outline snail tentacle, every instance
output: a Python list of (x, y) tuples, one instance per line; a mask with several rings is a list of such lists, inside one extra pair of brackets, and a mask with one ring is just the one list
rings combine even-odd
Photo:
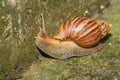
[(45, 21), (44, 20), (43, 13), (41, 13), (42, 21), (42, 28), (41, 29), (44, 34), (47, 34), (45, 26)]

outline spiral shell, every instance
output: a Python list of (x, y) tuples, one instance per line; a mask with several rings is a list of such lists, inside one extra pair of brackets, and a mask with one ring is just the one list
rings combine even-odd
[(58, 26), (58, 29), (55, 35), (54, 34), (54, 38), (62, 41), (67, 40), (71, 40), (75, 42), (77, 44), (82, 47), (92, 47), (98, 44), (98, 43), (101, 39), (105, 37), (108, 32), (110, 28), (110, 25), (107, 23), (103, 21), (96, 19), (89, 18), (83, 17), (76, 17), (78, 18), (74, 18), (70, 19), (62, 24), (59, 28)]

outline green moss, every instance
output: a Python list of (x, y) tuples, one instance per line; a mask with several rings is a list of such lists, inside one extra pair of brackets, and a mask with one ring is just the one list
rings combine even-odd
[[(100, 5), (103, 5), (106, 0), (97, 1), (95, 0), (60, 0), (59, 1), (53, 0), (27, 0), (29, 1), (25, 4), (24, 0), (20, 3), (23, 7), (20, 11), (18, 6), (12, 7), (5, 4), (6, 6), (0, 8), (0, 61), (0, 79), (6, 80), (23, 78), (20, 80), (54, 80), (52, 79), (59, 80), (69, 80), (67, 79), (75, 80), (79, 79), (86, 80), (95, 80), (102, 79), (100, 80), (107, 79), (119, 79), (119, 66), (120, 68), (118, 57), (119, 59), (119, 52), (120, 52), (117, 48), (119, 47), (119, 38), (120, 38), (118, 34), (119, 24), (115, 22), (120, 19), (116, 17), (115, 19), (107, 17), (107, 18), (103, 16), (108, 16), (108, 14), (111, 9), (112, 8), (108, 8), (105, 13), (102, 17), (102, 19), (104, 19), (112, 24), (113, 19), (117, 28), (116, 29), (114, 28), (110, 33), (115, 36), (113, 36), (104, 43), (104, 49), (97, 54), (91, 55), (92, 56), (80, 57), (74, 57), (69, 59), (63, 60), (61, 60), (53, 59), (39, 54), (43, 52), (38, 51), (34, 43), (34, 37), (37, 33), (39, 30), (40, 25), (41, 27), (41, 20), (40, 13), (44, 13), (45, 23), (46, 21), (47, 30), (50, 34), (55, 32), (56, 27), (57, 27), (64, 21), (72, 17), (81, 16), (88, 16), (90, 17), (97, 13), (99, 10)], [(119, 17), (119, 13), (113, 5), (113, 10), (115, 9), (116, 11), (112, 13), (111, 11), (111, 15), (115, 14), (117, 12)], [(19, 23), (18, 24), (20, 18), (21, 22)], [(117, 2), (113, 4), (119, 4)], [(86, 14), (85, 11), (89, 11)], [(2, 4), (1, 1), (0, 4)]]
[(96, 54), (84, 57), (74, 57), (69, 59), (63, 60), (59, 60), (47, 58), (40, 58), (41, 62), (34, 62), (27, 71), (28, 72), (24, 73), (24, 77), (21, 79), (19, 80), (28, 80), (32, 79), (39, 80), (51, 80), (55, 79), (60, 80), (80, 80), (119, 80), (120, 78), (120, 42), (120, 35), (119, 26), (120, 22), (119, 18), (120, 14), (120, 9), (119, 5), (120, 1), (118, 0), (113, 0), (115, 1), (111, 1), (111, 3), (110, 7), (105, 10), (103, 15), (100, 18), (104, 20), (109, 22), (114, 27), (112, 27), (110, 32), (111, 36), (108, 39), (108, 40), (103, 39), (103, 44), (104, 48), (99, 52)]

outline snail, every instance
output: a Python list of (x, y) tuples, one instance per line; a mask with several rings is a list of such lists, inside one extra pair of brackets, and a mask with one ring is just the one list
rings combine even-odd
[(35, 43), (37, 47), (48, 55), (54, 58), (60, 59), (64, 59), (69, 58), (75, 56), (83, 56), (91, 54), (96, 52), (102, 49), (102, 43), (101, 45), (100, 40), (104, 38), (108, 33), (110, 29), (110, 24), (104, 21), (92, 18), (82, 17), (80, 17), (72, 18), (63, 23), (62, 24), (58, 29), (55, 34), (56, 35), (50, 36), (49, 36), (47, 32), (46, 33), (44, 18), (43, 19), (43, 14), (41, 14), (42, 20), (42, 28), (40, 28), (40, 31), (39, 31), (35, 40)]

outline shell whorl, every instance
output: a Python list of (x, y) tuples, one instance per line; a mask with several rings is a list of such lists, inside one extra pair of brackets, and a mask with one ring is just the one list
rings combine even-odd
[(105, 22), (100, 20), (94, 19), (83, 17), (76, 17), (78, 18), (74, 18), (70, 19), (62, 24), (59, 28), (58, 26), (58, 30), (54, 36), (54, 38), (61, 40), (71, 40), (75, 42), (77, 44), (82, 47), (92, 47), (96, 45), (100, 40), (101, 39), (105, 37), (108, 32), (110, 27), (108, 23)]

